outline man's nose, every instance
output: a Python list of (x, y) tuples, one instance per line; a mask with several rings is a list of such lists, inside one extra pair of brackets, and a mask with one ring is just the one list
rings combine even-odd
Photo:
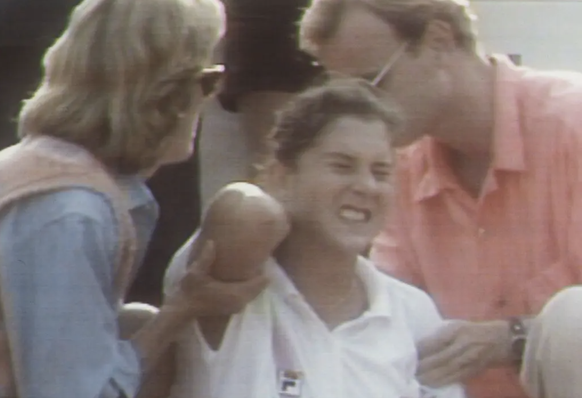
[(377, 179), (372, 172), (368, 171), (361, 171), (354, 176), (354, 180), (353, 187), (357, 192), (369, 194), (377, 192), (378, 187), (378, 183)]

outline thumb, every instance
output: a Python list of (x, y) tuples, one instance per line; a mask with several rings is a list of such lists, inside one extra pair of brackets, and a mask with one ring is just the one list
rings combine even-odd
[(214, 262), (216, 257), (216, 246), (213, 240), (208, 240), (202, 243), (202, 247), (198, 255), (190, 259), (190, 264), (188, 264), (188, 267), (197, 273), (195, 274), (208, 275), (210, 268)]

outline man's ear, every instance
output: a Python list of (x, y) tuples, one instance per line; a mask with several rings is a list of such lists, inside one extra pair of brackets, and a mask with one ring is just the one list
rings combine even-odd
[(430, 49), (438, 53), (451, 52), (455, 50), (457, 45), (452, 27), (449, 23), (438, 19), (432, 19), (427, 25), (421, 40), (422, 46), (428, 49)]

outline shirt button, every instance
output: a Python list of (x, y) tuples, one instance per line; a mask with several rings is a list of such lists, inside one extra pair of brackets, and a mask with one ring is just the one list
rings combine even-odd
[(485, 234), (486, 230), (483, 228), (479, 228), (478, 231), (478, 235), (479, 237), (483, 237)]

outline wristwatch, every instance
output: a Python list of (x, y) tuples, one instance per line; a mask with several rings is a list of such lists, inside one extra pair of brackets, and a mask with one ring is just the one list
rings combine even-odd
[(527, 340), (527, 329), (523, 320), (519, 317), (511, 317), (509, 320), (509, 324), (511, 340), (511, 350), (512, 356), (515, 362), (519, 365), (521, 365), (525, 351), (525, 348)]

